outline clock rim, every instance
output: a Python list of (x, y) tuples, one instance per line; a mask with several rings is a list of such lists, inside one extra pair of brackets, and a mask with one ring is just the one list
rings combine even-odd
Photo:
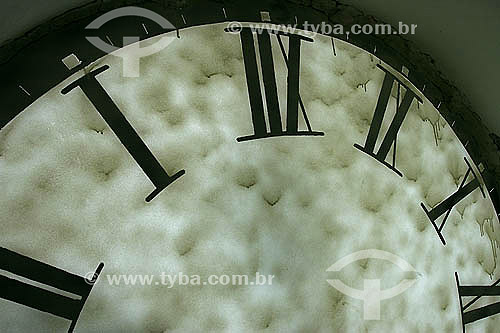
[[(236, 1), (194, 0), (113, 0), (106, 2), (95, 2), (72, 9), (44, 23), (22, 36), (0, 46), (0, 74), (11, 76), (0, 96), (11, 113), (0, 117), (0, 130), (33, 102), (51, 89), (58, 83), (66, 79), (83, 67), (106, 55), (96, 48), (89, 48), (86, 38), (76, 39), (63, 49), (74, 50), (90, 49), (92, 54), (85, 54), (82, 65), (69, 72), (64, 69), (60, 60), (68, 54), (61, 54), (61, 48), (56, 45), (60, 38), (74, 36), (76, 28), (82, 31), (87, 24), (107, 11), (124, 6), (139, 6), (158, 12), (176, 27), (180, 34), (183, 29), (197, 26), (235, 21), (261, 23), (260, 11), (268, 11), (274, 24), (293, 24), (296, 17), (300, 17), (299, 22), (306, 20), (312, 25), (324, 22), (343, 25), (347, 29), (356, 24), (383, 24), (385, 23), (362, 12), (354, 6), (341, 4), (336, 1), (327, 2), (314, 0), (307, 4), (291, 0), (285, 0), (287, 7), (277, 7), (272, 0), (260, 0), (242, 4)], [(484, 181), (497, 216), (500, 216), (500, 148), (496, 142), (495, 137), (472, 109), (467, 97), (443, 75), (430, 55), (423, 52), (412, 42), (399, 35), (337, 35), (332, 36), (376, 56), (401, 74), (404, 65), (409, 71), (408, 80), (433, 104), (440, 114), (449, 124), (453, 124), (453, 131), (476, 165), (483, 164), (485, 171)], [(27, 96), (20, 91), (20, 85), (11, 77), (20, 73), (18, 81), (30, 80), (32, 84), (35, 78), (26, 78), (30, 73), (39, 71), (42, 67), (53, 77), (34, 94)], [(32, 51), (29, 55), (25, 52), (27, 48), (44, 50), (50, 52), (39, 59), (40, 52)], [(141, 36), (144, 39), (166, 32), (150, 29), (150, 34)], [(19, 63), (26, 65), (24, 71), (19, 69)], [(52, 71), (59, 61), (58, 71)]]

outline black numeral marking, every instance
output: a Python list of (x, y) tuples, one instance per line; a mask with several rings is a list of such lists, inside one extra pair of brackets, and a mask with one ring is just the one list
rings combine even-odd
[(184, 174), (186, 170), (182, 170), (170, 177), (131, 125), (123, 115), (106, 91), (100, 84), (95, 77), (109, 68), (109, 66), (105, 65), (97, 69), (88, 73), (63, 89), (61, 93), (66, 94), (76, 87), (80, 87), (102, 117), (118, 138), (123, 145), (138, 164), (156, 188), (152, 193), (147, 196), (146, 201), (149, 202), (164, 189), (173, 182)]
[(92, 280), (81, 277), (33, 259), (1, 247), (0, 248), (0, 269), (24, 278), (56, 288), (63, 291), (68, 292), (80, 297), (80, 299), (70, 298), (54, 292), (4, 276), (0, 276), (0, 297), (7, 300), (20, 304), (70, 320), (71, 324), (68, 332), (72, 332), (75, 326), (79, 316), (96, 280), (103, 268), (104, 264), (100, 263), (95, 272)]
[[(237, 138), (238, 142), (277, 136), (297, 136), (301, 135), (312, 136), (324, 136), (323, 132), (313, 131), (306, 113), (299, 91), (300, 55), (301, 40), (312, 42), (313, 40), (303, 36), (275, 31), (271, 31), (277, 36), (283, 57), (288, 69), (286, 127), (283, 131), (280, 108), (278, 99), (276, 79), (270, 34), (265, 28), (257, 34), (261, 66), (269, 125), (269, 132), (267, 128), (258, 69), (256, 52), (253, 33), (250, 28), (245, 27), (240, 29), (240, 35), (249, 97), (254, 134)], [(308, 130), (300, 131), (298, 127), (298, 114), (299, 104)], [(280, 36), (287, 36), (289, 41), (289, 50), (287, 55)]]
[[(465, 325), (494, 315), (500, 313), (500, 302), (496, 302), (479, 308), (467, 311), (466, 310), (482, 297), (485, 296), (500, 296), (500, 286), (498, 286), (500, 279), (495, 282), (490, 286), (478, 286), (474, 285), (470, 286), (466, 286), (460, 285), (459, 280), (458, 273), (455, 272), (455, 277), (458, 291), (461, 310), (462, 326), (463, 332), (465, 332)], [(476, 296), (463, 307), (462, 298), (469, 296)]]
[[(395, 168), (395, 156), (397, 135), (413, 101), (415, 99), (422, 103), (422, 100), (414, 92), (382, 66), (376, 65), (385, 72), (384, 81), (378, 99), (374, 114), (365, 143), (363, 148), (359, 144), (354, 144), (355, 147), (376, 159), (402, 177), (402, 173)], [(406, 92), (400, 104), (398, 97), (397, 106), (395, 115), (377, 152), (374, 152), (377, 139), (379, 135), (384, 116), (387, 108), (394, 81), (398, 81), (398, 89), (402, 85), (406, 88)], [(386, 159), (392, 145), (394, 145), (393, 165), (389, 164)]]
[[(468, 169), (466, 173), (458, 190), (443, 201), (431, 210), (430, 211), (425, 207), (424, 203), (421, 203), (421, 206), (427, 215), (429, 219), (437, 233), (443, 245), (447, 244), (443, 236), (442, 231), (452, 209), (458, 203), (476, 189), (479, 188), (481, 191), (484, 198), (485, 195), (479, 181), (478, 177), (475, 173), (472, 167), (466, 158), (464, 159), (468, 166)], [(446, 213), (445, 217), (439, 226), (439, 228), (435, 222), (436, 220), (445, 213)], [(472, 172), (474, 179), (465, 185), (466, 180)]]

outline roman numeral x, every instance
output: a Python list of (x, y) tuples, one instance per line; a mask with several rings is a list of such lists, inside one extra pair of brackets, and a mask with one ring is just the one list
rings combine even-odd
[[(500, 279), (489, 286), (477, 286), (479, 285), (466, 286), (460, 285), (459, 280), (458, 273), (455, 271), (455, 277), (458, 291), (462, 322), (462, 328), (464, 333), (465, 333), (465, 325), (469, 324), (478, 320), (486, 318), (500, 313), (500, 302), (496, 302), (476, 309), (465, 311), (483, 296), (500, 296), (500, 286), (498, 286)], [(469, 296), (476, 296), (465, 305), (463, 303), (462, 298)]]

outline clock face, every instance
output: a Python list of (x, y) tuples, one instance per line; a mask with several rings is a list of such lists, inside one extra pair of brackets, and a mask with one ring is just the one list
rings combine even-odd
[[(469, 332), (494, 332), (500, 319), (485, 296), (468, 306), (473, 296), (495, 295), (496, 287), (470, 289), (463, 285), (488, 286), (498, 279), (497, 245), (500, 238), (497, 216), (481, 177), (481, 166), (476, 166), (448, 124), (433, 105), (400, 73), (369, 53), (340, 40), (299, 31), (293, 33), (253, 32), (248, 28), (226, 31), (227, 23), (187, 28), (163, 50), (140, 60), (140, 77), (124, 77), (121, 58), (109, 55), (79, 71), (41, 97), (0, 131), (0, 182), (4, 195), (0, 197), (1, 247), (12, 268), (1, 267), (13, 287), (35, 280), (51, 295), (55, 293), (41, 262), (83, 278), (101, 262), (106, 263), (91, 291), (72, 292), (84, 300), (75, 317), (61, 315), (67, 300), (43, 299), (57, 303), (50, 309), (32, 300), (32, 292), (2, 294), (0, 313), (2, 331), (65, 331), (73, 318), (79, 332), (245, 331), (370, 332), (457, 332), (464, 325)], [(23, 260), (33, 260), (32, 273), (18, 273)], [(407, 280), (406, 288), (391, 295), (382, 292), (400, 285)], [(248, 283), (234, 283), (233, 276), (248, 276)], [(130, 45), (119, 52), (134, 52)], [(347, 289), (361, 292), (353, 296)]]

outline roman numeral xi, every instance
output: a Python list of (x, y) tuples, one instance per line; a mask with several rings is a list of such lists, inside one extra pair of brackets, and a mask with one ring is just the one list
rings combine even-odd
[(79, 316), (96, 280), (103, 268), (104, 264), (100, 262), (91, 280), (78, 276), (55, 267), (9, 250), (0, 246), (0, 269), (24, 278), (73, 294), (79, 298), (73, 298), (30, 284), (22, 282), (19, 280), (0, 275), (0, 298), (8, 300), (20, 304), (70, 320), (71, 322), (68, 332), (72, 332), (74, 329)]
[[(288, 70), (287, 86), (286, 119), (285, 130), (283, 127), (278, 96), (271, 42), (271, 38), (268, 30), (263, 29), (257, 33), (258, 49), (265, 95), (265, 108), (264, 107), (257, 61), (257, 56), (254, 41), (254, 34), (250, 27), (242, 27), (240, 31), (240, 35), (251, 113), (254, 134), (237, 138), (238, 142), (278, 136), (324, 136), (323, 132), (313, 131), (306, 113), (304, 105), (299, 93), (300, 49), (302, 41), (313, 42), (311, 38), (299, 35), (270, 30), (271, 33), (275, 34)], [(299, 105), (305, 122), (308, 129), (300, 131), (298, 127)], [(288, 36), (288, 56), (280, 36)], [(269, 129), (267, 129), (264, 109), (267, 109)]]
[(101, 67), (86, 74), (82, 77), (73, 82), (62, 90), (62, 94), (67, 94), (76, 87), (80, 87), (81, 89), (127, 150), (155, 186), (154, 191), (146, 197), (148, 203), (164, 189), (184, 174), (184, 169), (172, 176), (168, 175), (162, 166), (118, 108), (106, 91), (100, 84), (95, 77), (109, 68), (108, 64)]

